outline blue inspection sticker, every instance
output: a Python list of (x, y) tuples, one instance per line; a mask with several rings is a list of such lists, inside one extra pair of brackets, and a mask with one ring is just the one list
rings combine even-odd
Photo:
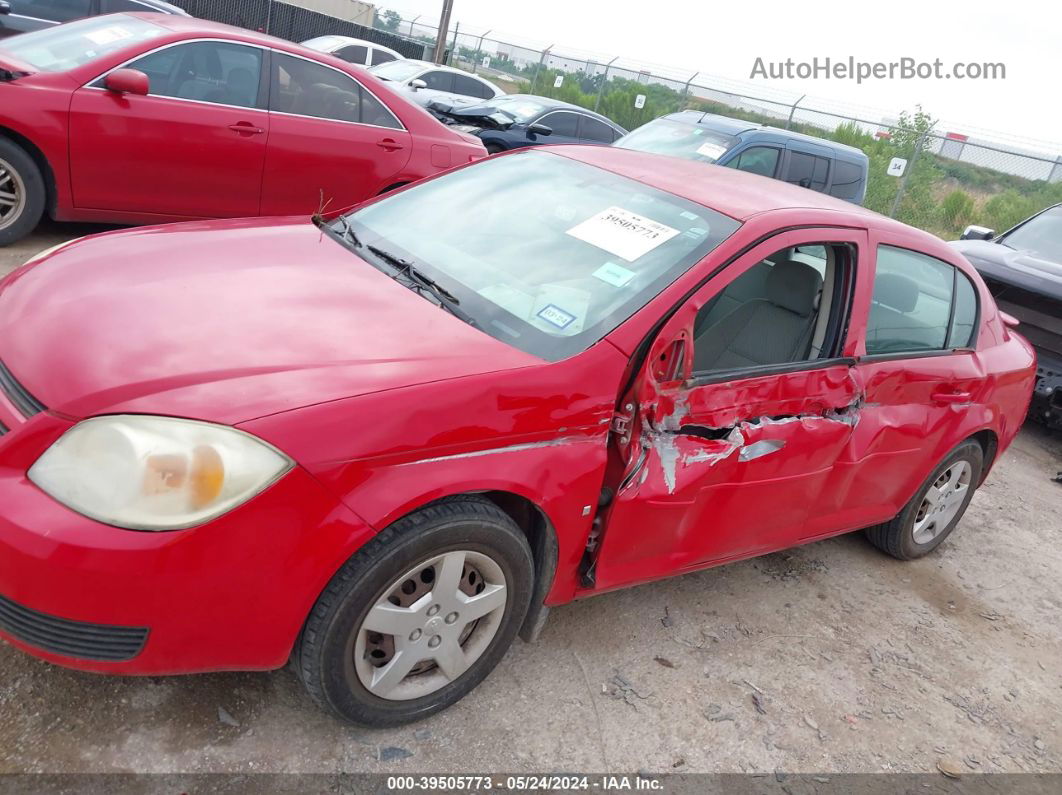
[(576, 317), (553, 304), (548, 304), (537, 312), (536, 316), (546, 322), (560, 329), (564, 329), (577, 319)]

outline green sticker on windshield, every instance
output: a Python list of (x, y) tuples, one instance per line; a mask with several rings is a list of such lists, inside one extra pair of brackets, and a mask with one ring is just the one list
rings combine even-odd
[(609, 261), (593, 272), (593, 276), (617, 288), (623, 287), (627, 284), (635, 277), (636, 273), (614, 262)]

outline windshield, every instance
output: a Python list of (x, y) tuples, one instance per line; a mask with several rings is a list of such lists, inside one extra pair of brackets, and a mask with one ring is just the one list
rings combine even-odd
[(41, 71), (56, 72), (72, 69), (88, 63), (113, 51), (150, 39), (163, 36), (166, 32), (163, 28), (148, 22), (122, 14), (116, 14), (81, 20), (15, 36), (0, 43), (0, 53), (9, 53), (19, 60)]
[(526, 123), (542, 114), (547, 109), (544, 105), (519, 97), (496, 98), (490, 102), (490, 106), (512, 118), (518, 123)]
[(734, 137), (712, 131), (695, 124), (666, 119), (656, 119), (629, 133), (616, 141), (613, 145), (634, 150), (680, 157), (686, 159), (714, 163), (730, 148), (737, 142)]
[(324, 35), (304, 41), (300, 44), (308, 48), (320, 51), (329, 51), (345, 43), (345, 39), (338, 36), (330, 35)]
[(1040, 258), (1062, 264), (1062, 206), (1051, 208), (1032, 218), (999, 240), (1004, 244), (1015, 249), (1029, 252)]
[(372, 72), (382, 79), (398, 82), (402, 82), (411, 79), (421, 72), (424, 68), (421, 64), (408, 61), (395, 60), (369, 68)]
[(548, 152), (529, 151), (482, 161), (385, 198), (347, 216), (366, 250), (370, 245), (409, 260), (454, 296), (479, 329), (528, 353), (554, 362), (584, 350), (625, 320), (732, 233), (740, 224), (727, 216), (625, 177)]

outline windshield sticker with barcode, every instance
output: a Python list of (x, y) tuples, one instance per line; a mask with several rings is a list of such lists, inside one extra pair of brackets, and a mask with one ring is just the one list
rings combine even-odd
[(727, 147), (710, 141), (702, 144), (696, 149), (696, 153), (713, 160), (717, 159), (726, 151)]
[(107, 45), (131, 37), (131, 33), (128, 29), (118, 26), (112, 26), (90, 31), (83, 34), (87, 39), (97, 45)]
[(609, 261), (604, 263), (601, 267), (594, 271), (592, 275), (600, 280), (618, 288), (622, 287), (629, 283), (636, 275), (636, 273), (614, 262)]
[(679, 234), (678, 230), (613, 205), (568, 230), (567, 234), (597, 247), (631, 263)]

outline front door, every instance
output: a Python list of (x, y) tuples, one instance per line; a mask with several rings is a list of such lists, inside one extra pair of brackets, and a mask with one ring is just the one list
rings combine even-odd
[(260, 87), (265, 54), (261, 48), (231, 42), (201, 41), (163, 47), (126, 65), (145, 73), (151, 82), (148, 96), (115, 93), (103, 87), (103, 78), (74, 92), (70, 108), (70, 163), (74, 202), (76, 208), (187, 217), (233, 217), (258, 215), (269, 121)]
[(286, 54), (274, 53), (270, 92), (270, 130), (262, 196), (262, 215), (309, 214), (321, 208), (327, 211), (338, 210), (375, 195), (397, 177), (411, 156), (412, 138), (395, 115), (369, 91), (348, 74), (316, 62)]
[(641, 374), (620, 406), (630, 417), (612, 437), (611, 493), (599, 553), (588, 577), (598, 589), (612, 588), (794, 545), (827, 486), (833, 466), (849, 442), (858, 417), (862, 389), (844, 333), (853, 293), (855, 274), (866, 249), (866, 233), (860, 230), (807, 229), (774, 236), (728, 266), (679, 309), (653, 342)]

